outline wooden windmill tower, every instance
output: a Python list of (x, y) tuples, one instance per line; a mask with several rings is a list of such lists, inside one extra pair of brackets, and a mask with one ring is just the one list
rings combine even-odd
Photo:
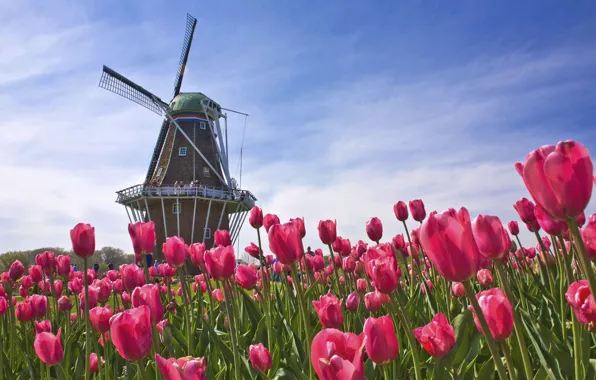
[[(117, 192), (117, 203), (124, 205), (131, 222), (154, 220), (156, 228), (157, 241), (154, 256), (158, 261), (163, 258), (161, 247), (167, 237), (176, 235), (182, 237), (186, 243), (205, 242), (208, 248), (213, 245), (213, 233), (218, 229), (228, 229), (234, 243), (248, 213), (257, 199), (249, 191), (239, 189), (234, 178), (230, 177), (228, 161), (228, 143), (227, 112), (238, 112), (220, 107), (216, 102), (200, 92), (181, 92), (181, 86), (197, 22), (195, 18), (188, 14), (186, 32), (180, 62), (176, 76), (173, 97), (168, 104), (152, 93), (104, 65), (99, 86), (131, 100), (164, 117), (147, 173), (145, 183), (133, 186)], [(219, 122), (223, 120), (223, 133)]]

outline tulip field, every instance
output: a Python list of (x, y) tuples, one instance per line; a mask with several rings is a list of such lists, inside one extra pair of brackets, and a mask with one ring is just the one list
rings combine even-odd
[[(592, 160), (586, 148), (577, 142), (568, 141), (530, 151), (525, 161), (511, 166), (517, 170), (530, 196), (512, 202), (520, 220), (502, 221), (496, 215), (471, 215), (466, 208), (427, 212), (421, 199), (394, 204), (395, 219), (382, 221), (372, 217), (362, 228), (362, 240), (354, 241), (336, 235), (337, 220), (322, 220), (312, 224), (299, 217), (282, 223), (276, 215), (254, 207), (248, 217), (255, 241), (245, 248), (255, 263), (238, 265), (228, 231), (215, 231), (213, 249), (202, 243), (188, 244), (173, 235), (161, 247), (167, 263), (148, 267), (144, 256), (154, 251), (156, 236), (153, 222), (129, 224), (128, 228), (137, 261), (99, 274), (88, 266), (95, 252), (95, 230), (90, 224), (78, 223), (70, 232), (73, 251), (85, 261), (85, 268), (72, 269), (69, 256), (56, 256), (52, 251), (39, 254), (30, 266), (16, 260), (1, 277), (0, 300), (0, 379), (135, 379), (146, 380), (245, 379), (346, 380), (373, 379), (596, 379), (596, 276), (596, 215), (585, 216), (595, 182)], [(312, 252), (303, 246), (307, 224), (319, 233), (320, 246)], [(384, 236), (383, 224), (398, 223), (403, 232), (395, 236)], [(520, 228), (528, 228), (531, 239), (521, 239)]]

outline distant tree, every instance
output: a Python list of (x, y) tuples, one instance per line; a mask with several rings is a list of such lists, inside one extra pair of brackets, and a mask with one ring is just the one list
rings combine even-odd
[(115, 268), (123, 264), (131, 263), (134, 259), (134, 255), (130, 255), (126, 253), (121, 249), (107, 246), (100, 249), (96, 253), (93, 257), (95, 258), (97, 256), (96, 260), (100, 263), (104, 263), (107, 265), (111, 263), (113, 264)]
[(0, 255), (0, 272), (4, 272), (8, 270), (14, 261), (18, 260), (21, 261), (25, 268), (26, 271), (30, 265), (29, 260), (29, 256), (27, 251), (10, 251)]

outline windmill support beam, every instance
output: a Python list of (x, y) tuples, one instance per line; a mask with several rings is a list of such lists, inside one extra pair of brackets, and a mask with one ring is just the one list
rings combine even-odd
[(227, 205), (227, 201), (224, 201), (224, 203), (222, 207), (222, 211), (220, 215), (218, 223), (217, 228), (219, 231), (223, 218), (223, 216), (226, 210)]
[(125, 206), (125, 209), (130, 223), (132, 223), (132, 220), (130, 214), (128, 210), (128, 208), (129, 207)]
[(177, 214), (176, 212), (177, 222), (177, 236), (180, 236), (180, 221), (181, 205), (179, 201), (179, 198), (176, 198), (176, 206)]
[(165, 239), (167, 239), (167, 225), (166, 218), (165, 207), (163, 198), (161, 198), (161, 203), (163, 219), (164, 227), (164, 231)]
[(148, 202), (146, 197), (145, 199), (144, 199), (147, 212), (148, 221), (151, 221), (152, 220), (150, 212)]
[(196, 219), (197, 200), (197, 198), (195, 198), (194, 201), (193, 216), (192, 220), (191, 235), (191, 240), (190, 244), (193, 244), (194, 242), (195, 223)]
[[(204, 227), (203, 232), (203, 240), (202, 238), (203, 242), (205, 238), (205, 231), (208, 227), (208, 223), (210, 215), (212, 203), (211, 199), (209, 202), (206, 218)], [(210, 235), (213, 236), (213, 233)]]
[(240, 223), (239, 221), (238, 228), (233, 232), (232, 241), (233, 245), (236, 241), (239, 235), (241, 229), (245, 221), (245, 220), (248, 213), (245, 209), (245, 211), (241, 212)]

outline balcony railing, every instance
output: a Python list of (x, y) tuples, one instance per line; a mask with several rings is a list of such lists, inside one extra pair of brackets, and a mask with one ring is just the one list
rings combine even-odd
[(180, 186), (164, 185), (160, 186), (144, 185), (140, 184), (122, 190), (117, 192), (117, 198), (116, 202), (123, 203), (142, 197), (173, 197), (171, 198), (198, 197), (224, 200), (239, 201), (243, 202), (250, 208), (255, 205), (256, 197), (249, 191), (245, 190), (227, 189), (200, 185), (192, 186), (188, 185)]

